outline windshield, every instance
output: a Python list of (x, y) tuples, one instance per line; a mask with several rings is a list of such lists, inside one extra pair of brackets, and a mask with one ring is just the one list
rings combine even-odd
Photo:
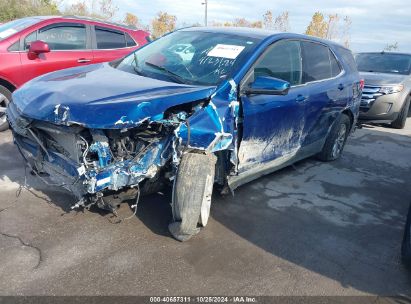
[(214, 33), (198, 31), (177, 31), (156, 40), (124, 58), (117, 66), (116, 68), (129, 72), (153, 78), (181, 83), (207, 85), (216, 85), (233, 74), (243, 64), (245, 60), (259, 42), (259, 40), (247, 37), (218, 33)]
[(18, 32), (40, 21), (36, 18), (22, 18), (24, 19), (19, 19), (0, 25), (0, 41), (5, 39)]
[(356, 61), (358, 66), (358, 70), (364, 72), (370, 72), (391, 73), (402, 74), (406, 75), (410, 74), (411, 66), (411, 55), (401, 54), (377, 53), (362, 53), (356, 55)]

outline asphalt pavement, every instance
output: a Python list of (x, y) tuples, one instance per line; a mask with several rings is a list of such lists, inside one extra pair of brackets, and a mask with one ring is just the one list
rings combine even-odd
[[(0, 295), (365, 295), (411, 295), (411, 273), (405, 270), (400, 261), (400, 248), (406, 213), (411, 199), (411, 118), (404, 131), (374, 126), (358, 130), (350, 137), (342, 158), (326, 164), (310, 158), (236, 189), (234, 197), (214, 195), (209, 225), (189, 242), (181, 243), (173, 239), (167, 229), (171, 214), (169, 194), (165, 193), (143, 197), (136, 216), (120, 223), (110, 214), (96, 210), (70, 211), (70, 205), (76, 200), (64, 190), (47, 186), (26, 172), (9, 131), (0, 134)], [(118, 211), (120, 219), (129, 216), (133, 213), (126, 203)]]

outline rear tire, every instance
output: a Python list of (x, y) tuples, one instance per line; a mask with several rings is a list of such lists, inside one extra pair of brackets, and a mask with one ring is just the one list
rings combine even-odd
[(406, 121), (408, 114), (410, 106), (410, 103), (411, 97), (407, 97), (407, 98), (403, 106), (399, 115), (396, 120), (394, 120), (391, 124), (392, 127), (398, 129), (403, 129), (405, 126)]
[(351, 128), (351, 121), (349, 117), (345, 114), (341, 114), (339, 118), (335, 122), (326, 140), (322, 150), (318, 155), (317, 153), (317, 158), (322, 161), (332, 161), (338, 159), (341, 155)]
[[(0, 108), (4, 108), (2, 110), (8, 107), (9, 102), (10, 104), (12, 92), (5, 87), (0, 85)], [(6, 114), (2, 111), (0, 113), (0, 132), (3, 131), (7, 130), (9, 127), (9, 125), (6, 118)]]
[(214, 180), (216, 157), (213, 155), (209, 155), (193, 153), (187, 153), (182, 157), (174, 183), (173, 190), (172, 206), (173, 220), (169, 225), (169, 231), (178, 241), (185, 241), (189, 239), (200, 231), (199, 225), (204, 227), (207, 223), (210, 209), (211, 198)]

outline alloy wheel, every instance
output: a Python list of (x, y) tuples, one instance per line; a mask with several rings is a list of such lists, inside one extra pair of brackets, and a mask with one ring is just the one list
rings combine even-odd
[(4, 95), (0, 93), (0, 125), (5, 124), (7, 119), (5, 111), (9, 102), (8, 98)]

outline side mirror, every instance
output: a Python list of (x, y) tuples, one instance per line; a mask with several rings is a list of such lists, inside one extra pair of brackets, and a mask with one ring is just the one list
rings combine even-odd
[(30, 43), (30, 45), (28, 53), (28, 58), (31, 60), (38, 58), (39, 54), (46, 53), (50, 52), (50, 49), (47, 43), (46, 43), (42, 41), (38, 40)]
[(265, 76), (257, 76), (254, 82), (249, 85), (244, 91), (246, 95), (253, 94), (278, 95), (287, 95), (291, 85), (289, 82), (277, 78)]

